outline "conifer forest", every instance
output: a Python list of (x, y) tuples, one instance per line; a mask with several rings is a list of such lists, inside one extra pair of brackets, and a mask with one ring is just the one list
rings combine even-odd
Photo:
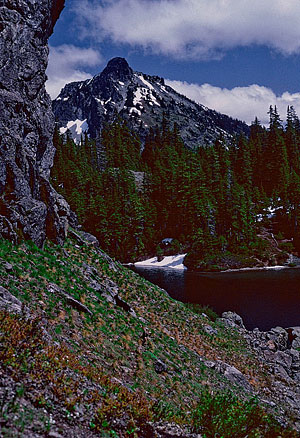
[[(172, 238), (172, 252), (183, 250), (189, 252), (184, 262), (189, 268), (203, 268), (209, 265), (213, 266), (218, 257), (233, 257), (242, 259), (249, 266), (256, 257), (263, 257), (266, 243), (259, 235), (262, 226), (268, 227), (283, 238), (292, 240), (286, 244), (288, 250), (300, 250), (299, 208), (300, 202), (300, 121), (292, 105), (287, 111), (287, 121), (284, 126), (276, 108), (269, 107), (269, 128), (263, 127), (257, 119), (252, 123), (249, 139), (242, 135), (229, 141), (221, 137), (212, 145), (199, 145), (192, 151), (186, 148), (178, 133), (177, 125), (170, 126), (165, 116), (157, 129), (151, 130), (143, 145), (135, 133), (119, 118), (104, 128), (99, 138), (91, 139), (85, 134), (76, 145), (69, 134), (61, 136), (57, 128), (54, 137), (54, 143), (57, 150), (52, 175), (52, 181), (56, 189), (67, 199), (85, 229), (98, 237), (104, 250), (124, 262), (133, 261), (148, 255), (159, 255), (163, 252), (160, 243), (164, 238)], [(275, 211), (276, 221), (269, 219)]]

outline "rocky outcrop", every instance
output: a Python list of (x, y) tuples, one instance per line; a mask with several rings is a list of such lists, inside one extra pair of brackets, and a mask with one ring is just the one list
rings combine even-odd
[(0, 286), (0, 310), (6, 310), (11, 313), (15, 313), (20, 314), (22, 310), (22, 304), (20, 300), (19, 300), (6, 289), (4, 287)]
[(0, 236), (16, 241), (21, 238), (31, 239), (40, 247), (43, 243), (46, 236), (58, 243), (62, 243), (66, 235), (70, 210), (66, 201), (56, 193), (48, 181), (55, 151), (52, 141), (54, 126), (54, 117), (51, 110), (51, 101), (45, 90), (46, 71), (48, 56), (48, 39), (64, 5), (64, 0), (5, 0), (0, 3)]
[[(251, 348), (251, 350), (255, 351), (260, 362), (260, 366), (264, 369), (268, 376), (269, 380), (269, 388), (265, 387), (257, 395), (261, 397), (262, 401), (270, 405), (276, 405), (281, 407), (278, 415), (284, 425), (285, 417), (285, 409), (292, 413), (295, 420), (295, 427), (300, 431), (300, 354), (299, 350), (300, 342), (300, 327), (292, 327), (288, 328), (276, 327), (267, 332), (263, 332), (256, 328), (252, 332), (245, 329), (242, 318), (234, 312), (224, 312), (220, 320), (227, 326), (237, 330), (244, 337)], [(210, 368), (217, 368), (218, 363), (213, 363)], [(240, 380), (242, 385), (245, 389), (246, 386)], [(233, 377), (239, 377), (236, 373)]]

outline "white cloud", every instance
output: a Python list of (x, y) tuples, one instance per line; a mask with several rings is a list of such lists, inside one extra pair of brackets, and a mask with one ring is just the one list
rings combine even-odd
[(131, 45), (141, 47), (152, 52), (176, 57), (202, 59), (220, 57), (227, 50), (238, 46), (265, 45), (286, 54), (300, 53), (300, 0), (165, 0), (102, 0), (77, 0), (76, 9), (82, 20), (82, 32), (99, 40), (109, 38), (116, 43), (127, 43)]
[(52, 99), (54, 99), (59, 93), (62, 87), (67, 83), (75, 81), (79, 81), (87, 79), (91, 77), (91, 74), (85, 70), (90, 67), (94, 67), (102, 63), (102, 58), (99, 52), (90, 48), (82, 48), (71, 45), (62, 45), (57, 47), (50, 47), (49, 63), (48, 65), (47, 74), (49, 79), (46, 83), (46, 88)]
[(269, 88), (255, 84), (245, 87), (236, 87), (232, 89), (222, 88), (216, 87), (209, 84), (205, 84), (201, 85), (178, 81), (173, 81), (167, 80), (166, 83), (177, 91), (193, 100), (219, 112), (223, 113), (244, 121), (249, 124), (257, 117), (263, 125), (268, 125), (269, 120), (267, 112), (268, 112), (270, 105), (277, 106), (278, 111), (282, 119), (285, 119), (288, 105), (292, 105), (300, 116), (300, 93), (293, 94), (286, 92), (278, 96)]

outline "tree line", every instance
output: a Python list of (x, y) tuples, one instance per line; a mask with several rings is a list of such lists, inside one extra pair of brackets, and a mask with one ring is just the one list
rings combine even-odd
[(56, 153), (52, 174), (52, 181), (55, 187), (68, 201), (85, 229), (98, 237), (104, 250), (122, 261), (128, 261), (157, 253), (160, 249), (160, 242), (167, 237), (173, 238), (174, 245), (189, 250), (187, 261), (193, 267), (200, 261), (218, 253), (253, 255), (260, 251), (262, 243), (257, 234), (262, 225), (270, 226), (270, 213), (276, 211), (276, 219), (271, 226), (287, 238), (292, 238), (295, 249), (300, 251), (300, 121), (292, 105), (287, 111), (287, 121), (284, 126), (275, 107), (270, 107), (269, 113), (270, 121), (268, 128), (263, 127), (257, 119), (252, 123), (249, 138), (241, 135), (230, 140), (220, 137), (213, 145), (198, 145), (195, 151), (188, 150), (180, 137), (177, 125), (170, 126), (165, 116), (160, 126), (150, 130), (143, 146), (136, 134), (119, 117), (112, 123), (104, 127), (99, 138), (91, 140), (85, 133), (79, 144), (75, 144), (68, 132), (63, 137), (56, 128), (54, 136)]

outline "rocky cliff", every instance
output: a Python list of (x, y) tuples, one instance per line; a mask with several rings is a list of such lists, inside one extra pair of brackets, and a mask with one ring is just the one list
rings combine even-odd
[(0, 199), (0, 235), (14, 241), (23, 238), (33, 240), (38, 246), (42, 245), (46, 236), (61, 244), (65, 238), (70, 210), (65, 200), (55, 192), (49, 183), (49, 175), (55, 150), (52, 142), (54, 123), (50, 99), (45, 90), (46, 71), (48, 56), (48, 39), (64, 5), (64, 0), (1, 0), (0, 5)]

